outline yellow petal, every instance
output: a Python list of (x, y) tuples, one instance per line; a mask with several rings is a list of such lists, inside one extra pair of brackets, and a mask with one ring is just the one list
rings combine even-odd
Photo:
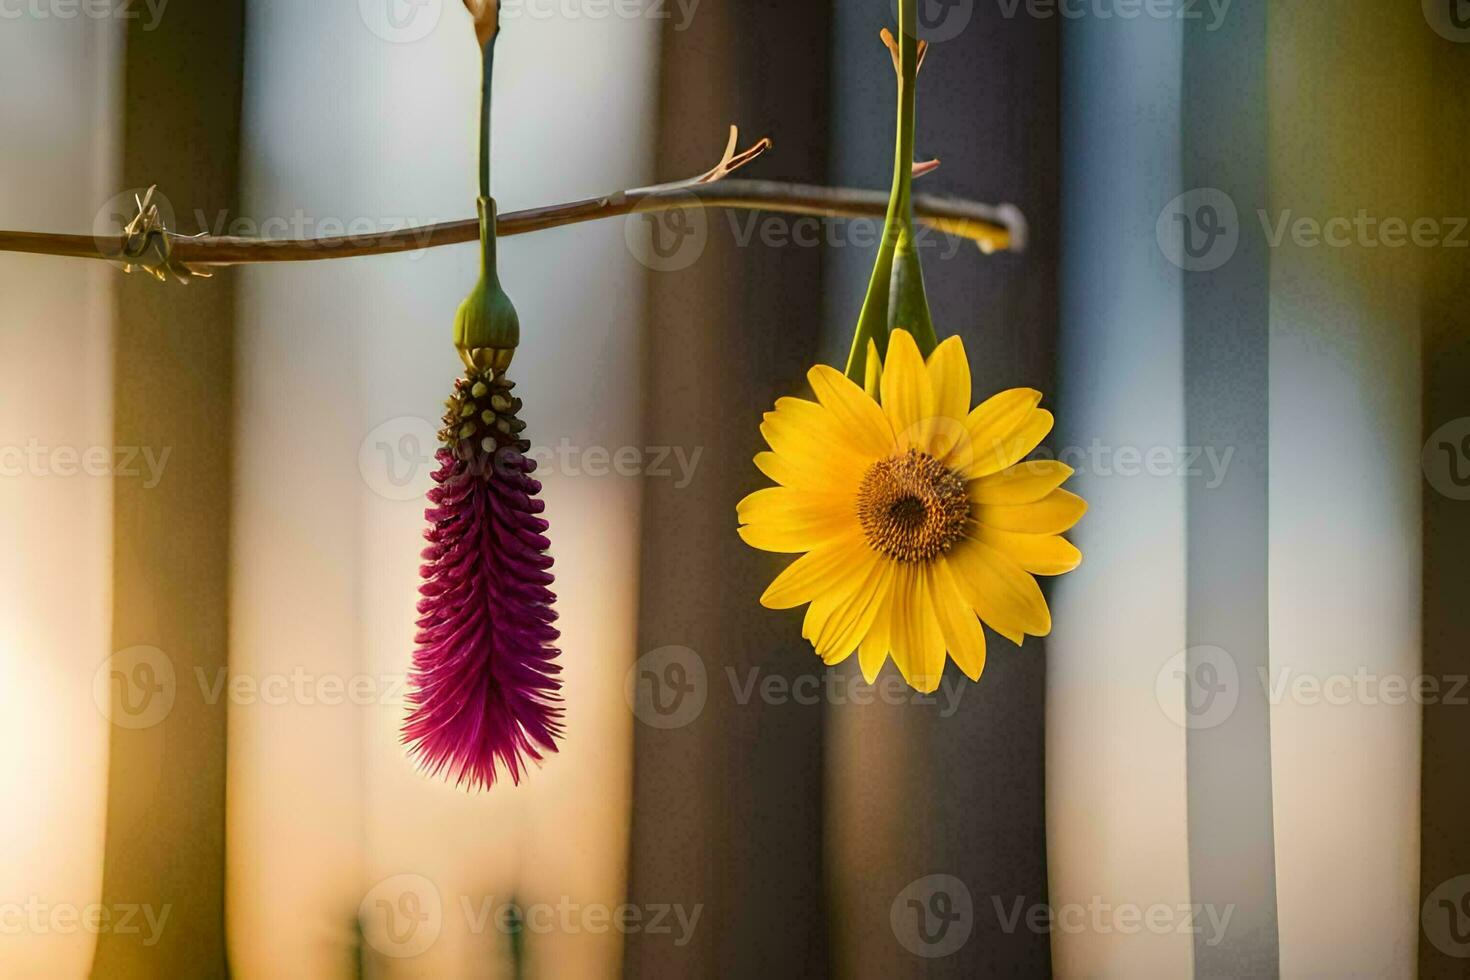
[[(952, 467), (958, 470), (965, 479), (972, 480), (1000, 472), (1023, 459), (1034, 450), (1052, 429), (1054, 418), (1048, 410), (1034, 409), (1012, 433), (1002, 438), (986, 441), (976, 440), (969, 444), (971, 455), (968, 465)], [(966, 444), (962, 443), (951, 452), (951, 457), (964, 448)]]
[(984, 632), (970, 604), (960, 594), (947, 560), (942, 559), (928, 564), (927, 571), (931, 602), (950, 656), (971, 680), (978, 681), (984, 668), (986, 656)]
[(1050, 632), (1051, 620), (1045, 600), (1034, 578), (1013, 560), (986, 544), (973, 538), (958, 541), (947, 556), (961, 594), (973, 607), (985, 623), (1013, 640), (1023, 634), (1043, 636)]
[(865, 458), (872, 455), (859, 439), (853, 438), (852, 434), (839, 417), (822, 404), (799, 398), (785, 396), (777, 399), (774, 411), (764, 416), (768, 420), (774, 416), (778, 421), (798, 426), (830, 444), (834, 444), (843, 450)]
[(970, 387), (970, 368), (959, 337), (951, 337), (940, 345), (929, 358), (926, 368), (934, 398), (933, 413), (914, 425), (908, 444), (938, 459), (945, 459), (956, 445), (968, 440), (966, 421), (969, 409)]
[(892, 604), (897, 585), (899, 565), (891, 563), (881, 584), (881, 588), (875, 597), (876, 615), (860, 643), (859, 650), (860, 667), (865, 680), (870, 685), (874, 682), (887, 658), (891, 643)]
[(973, 503), (1006, 505), (1030, 503), (1040, 500), (1067, 480), (1074, 472), (1070, 466), (1055, 460), (1033, 460), (1020, 462), (999, 472), (973, 481), (968, 488)]
[(951, 469), (964, 470), (971, 466), (984, 447), (994, 446), (1016, 431), (1036, 408), (1042, 397), (1040, 392), (1030, 388), (1019, 388), (1000, 392), (979, 405), (964, 418), (965, 438), (953, 447), (943, 460)]
[(836, 605), (837, 600), (832, 594), (824, 594), (809, 604), (804, 616), (801, 636), (810, 641), (817, 636)]
[(759, 430), (773, 451), (790, 460), (818, 463), (830, 473), (835, 484), (856, 486), (872, 460), (848, 444), (829, 413), (818, 404), (783, 398), (777, 403), (782, 407), (765, 414)]
[(753, 547), (774, 552), (795, 552), (808, 551), (836, 538), (857, 533), (859, 528), (852, 498), (846, 495), (822, 494), (785, 487), (770, 487), (752, 493), (737, 504), (737, 514), (744, 526), (738, 529), (742, 539)]
[(811, 638), (818, 655), (829, 665), (842, 662), (857, 648), (875, 620), (889, 593), (889, 583), (894, 563), (869, 551), (866, 559), (857, 559), (859, 584), (834, 609), (815, 636)]
[(770, 451), (766, 451), (757, 454), (754, 458), (755, 465), (768, 477), (782, 486), (816, 492), (834, 492), (834, 479), (833, 470), (825, 465), (822, 459), (813, 457), (795, 458)]
[(931, 386), (934, 392), (936, 415), (962, 421), (966, 419), (970, 412), (971, 376), (969, 365), (961, 339), (957, 336), (952, 336), (941, 343), (929, 357), (926, 367)]
[(1056, 576), (1070, 572), (1080, 565), (1082, 558), (1080, 551), (1066, 539), (1056, 535), (1028, 534), (999, 530), (981, 525), (973, 525), (972, 532), (974, 537), (1015, 561), (1026, 571), (1034, 575)]
[(772, 609), (789, 609), (811, 601), (824, 592), (847, 594), (856, 590), (867, 570), (866, 564), (858, 564), (874, 554), (861, 536), (854, 535), (840, 538), (819, 546), (798, 558), (779, 574), (761, 597), (761, 604)]
[(895, 450), (895, 441), (890, 423), (877, 403), (842, 373), (827, 365), (817, 365), (808, 372), (808, 380), (821, 405), (828, 410), (849, 440), (863, 452), (876, 460), (892, 455)]
[(845, 517), (849, 518), (854, 529), (858, 527), (854, 496), (850, 494), (816, 492), (778, 486), (763, 488), (749, 494), (737, 504), (737, 515), (742, 523), (796, 523)]
[(891, 333), (881, 381), (882, 407), (892, 426), (899, 453), (913, 447), (923, 450), (924, 422), (935, 416), (934, 395), (923, 360), (911, 335), (905, 330), (895, 330)]
[(1003, 505), (979, 505), (972, 508), (974, 520), (991, 528), (1037, 535), (1058, 534), (1073, 527), (1087, 511), (1086, 501), (1069, 491), (1057, 489), (1038, 501), (1027, 504)]
[(944, 640), (929, 600), (926, 579), (921, 566), (909, 564), (899, 565), (893, 603), (892, 654), (895, 662), (907, 683), (922, 694), (937, 690), (946, 660)]

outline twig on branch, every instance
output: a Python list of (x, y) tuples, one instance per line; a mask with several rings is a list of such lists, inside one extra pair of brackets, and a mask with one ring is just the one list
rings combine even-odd
[[(479, 240), (478, 220), (471, 219), (372, 234), (293, 240), (273, 240), (228, 236), (185, 236), (169, 231), (150, 230), (142, 234), (92, 236), (0, 231), (0, 251), (115, 260), (139, 267), (161, 278), (165, 270), (183, 279), (190, 274), (206, 275), (211, 267), (261, 263), (310, 261), (407, 252)], [(511, 236), (634, 213), (722, 207), (839, 218), (884, 218), (888, 204), (887, 192), (764, 181), (725, 180), (725, 176), (765, 153), (772, 143), (766, 138), (737, 155), (735, 127), (723, 159), (712, 170), (691, 180), (623, 191), (606, 196), (500, 214), (496, 227), (499, 236)], [(919, 195), (913, 201), (916, 221), (931, 229), (975, 241), (984, 253), (1025, 248), (1026, 223), (1018, 209), (1009, 205), (992, 206), (960, 199)]]

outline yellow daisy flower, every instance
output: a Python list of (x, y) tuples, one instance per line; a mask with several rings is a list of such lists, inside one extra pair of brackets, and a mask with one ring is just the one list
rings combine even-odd
[(767, 608), (786, 609), (809, 603), (802, 632), (828, 666), (857, 652), (864, 677), (871, 683), (890, 654), (907, 683), (923, 693), (937, 689), (947, 653), (968, 677), (979, 680), (987, 651), (981, 621), (1019, 645), (1025, 634), (1047, 635), (1051, 616), (1034, 576), (1063, 574), (1080, 564), (1080, 551), (1059, 535), (1073, 526), (1087, 509), (1083, 499), (1059, 487), (1074, 471), (1060, 461), (1023, 461), (1050, 431), (1053, 421), (1034, 389), (1005, 390), (970, 411), (971, 379), (962, 341), (953, 336), (937, 347), (926, 364), (909, 332), (893, 330), (876, 401), (835, 368), (818, 364), (807, 376), (818, 401), (782, 397), (760, 426), (770, 450), (754, 457), (759, 470), (779, 484), (748, 495), (737, 507), (743, 541), (765, 551), (802, 554), (775, 579), (760, 600)]

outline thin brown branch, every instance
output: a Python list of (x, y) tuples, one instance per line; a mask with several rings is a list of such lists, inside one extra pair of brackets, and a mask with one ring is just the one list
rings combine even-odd
[[(161, 278), (165, 270), (183, 279), (190, 274), (204, 275), (213, 266), (321, 260), (409, 252), (479, 240), (478, 220), (470, 219), (368, 235), (279, 240), (226, 236), (188, 236), (154, 230), (143, 235), (89, 236), (0, 231), (0, 251), (126, 261)], [(889, 194), (884, 192), (762, 181), (725, 180), (725, 176), (763, 154), (772, 144), (765, 138), (738, 154), (735, 127), (721, 161), (709, 171), (690, 180), (617, 192), (606, 196), (500, 214), (496, 228), (499, 236), (511, 236), (634, 213), (716, 207), (770, 211), (835, 218), (880, 218), (886, 214)], [(1025, 242), (1025, 218), (1010, 205), (991, 206), (963, 200), (920, 195), (913, 200), (916, 220), (929, 228), (975, 241), (984, 252), (1023, 249)]]
[[(500, 214), (497, 227), (499, 236), (512, 236), (638, 212), (720, 207), (838, 218), (884, 218), (888, 204), (888, 192), (761, 181), (731, 181), (668, 189), (657, 188)], [(169, 235), (172, 259), (187, 266), (212, 266), (321, 260), (408, 252), (479, 240), (476, 218), (369, 235), (292, 240), (267, 240), (228, 236), (199, 238)], [(913, 203), (917, 222), (931, 229), (975, 241), (984, 252), (1024, 249), (1026, 221), (1018, 210), (1008, 205), (992, 206), (961, 199), (916, 194)], [(99, 259), (116, 257), (122, 249), (121, 236), (92, 236), (0, 231), (0, 251), (5, 251)]]

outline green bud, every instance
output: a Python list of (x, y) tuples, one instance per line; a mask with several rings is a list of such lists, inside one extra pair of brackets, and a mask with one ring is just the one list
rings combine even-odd
[(496, 268), (495, 205), (492, 199), (481, 197), (478, 201), (482, 258), (481, 276), (475, 287), (461, 305), (456, 316), (454, 339), (456, 345), (465, 356), (490, 364), (502, 359), (496, 356), (485, 358), (475, 353), (481, 351), (512, 351), (517, 347), (520, 337), (519, 317), (511, 301), (501, 286)]

